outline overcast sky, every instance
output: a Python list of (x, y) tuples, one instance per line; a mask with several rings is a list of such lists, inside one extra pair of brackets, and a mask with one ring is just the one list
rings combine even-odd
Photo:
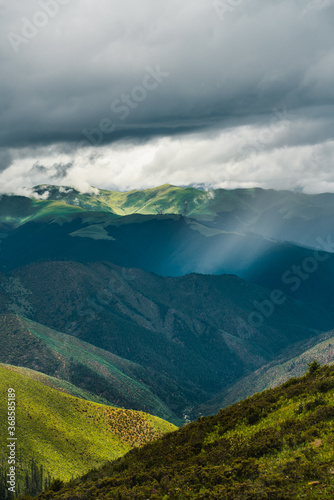
[(167, 1), (147, 0), (0, 0), (0, 192), (28, 193), (32, 186), (45, 183), (69, 185), (86, 191), (89, 186), (124, 190), (149, 187), (167, 183), (179, 185), (202, 184), (212, 187), (252, 187), (296, 189), (312, 192), (334, 191), (334, 0), (171, 0)]

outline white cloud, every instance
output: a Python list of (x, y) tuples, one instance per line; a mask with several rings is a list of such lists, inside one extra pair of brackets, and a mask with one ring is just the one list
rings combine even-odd
[[(73, 157), (70, 150), (66, 155), (61, 148), (42, 149), (25, 150), (21, 156), (19, 151), (10, 153), (15, 159), (13, 165), (0, 174), (0, 183), (4, 192), (25, 193), (37, 183), (55, 183), (54, 168), (60, 164), (68, 164), (70, 160), (72, 166), (65, 171), (65, 177), (56, 181), (57, 184), (73, 187), (82, 192), (94, 192), (93, 185), (97, 188), (124, 190), (146, 188), (168, 183), (178, 185), (203, 184), (210, 188), (262, 187), (266, 188), (289, 189), (303, 188), (307, 192), (334, 191), (334, 140), (329, 138), (323, 141), (310, 143), (309, 137), (317, 137), (317, 131), (327, 124), (311, 119), (307, 122), (291, 115), (292, 118), (281, 126), (271, 120), (265, 122), (261, 125), (245, 125), (220, 131), (154, 139), (143, 144), (124, 142), (98, 148), (87, 148), (75, 152)], [(37, 158), (39, 162), (39, 172), (35, 169)]]

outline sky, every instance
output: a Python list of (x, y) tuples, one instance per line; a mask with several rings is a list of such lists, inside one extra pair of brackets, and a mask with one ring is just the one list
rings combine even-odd
[(146, 0), (0, 0), (0, 192), (29, 194), (33, 186), (40, 184), (68, 185), (88, 192), (91, 187), (121, 190), (140, 189), (164, 184), (204, 186), (210, 188), (255, 187), (298, 190), (310, 193), (334, 192), (334, 0), (170, 0), (166, 2)]

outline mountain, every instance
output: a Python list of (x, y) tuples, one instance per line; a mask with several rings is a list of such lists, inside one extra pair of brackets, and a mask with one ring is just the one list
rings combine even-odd
[(8, 228), (17, 226), (30, 220), (36, 220), (47, 215), (56, 217), (60, 215), (88, 212), (100, 212), (111, 215), (126, 216), (135, 214), (148, 215), (178, 215), (195, 220), (205, 226), (231, 233), (253, 233), (275, 240), (292, 242), (300, 246), (326, 249), (333, 252), (333, 246), (331, 242), (332, 228), (332, 216), (334, 209), (334, 194), (328, 193), (312, 195), (299, 192), (267, 190), (257, 188), (228, 190), (220, 189), (205, 191), (191, 187), (182, 188), (169, 185), (138, 191), (120, 192), (101, 190), (94, 188), (88, 193), (81, 193), (73, 188), (47, 185), (34, 187), (33, 197), (2, 195), (0, 199), (0, 228), (5, 235)]
[(4, 194), (0, 196), (0, 227), (3, 238), (11, 230), (28, 221), (39, 217), (43, 217), (49, 214), (57, 213), (58, 215), (72, 213), (82, 212), (83, 209), (74, 205), (64, 203), (63, 201), (53, 201), (39, 200), (34, 198), (30, 198), (22, 196), (8, 195)]
[(39, 373), (39, 381), (46, 381), (42, 374), (53, 376), (52, 387), (60, 386), (69, 391), (72, 395), (88, 400), (147, 412), (178, 424), (183, 423), (141, 380), (145, 374), (148, 379), (150, 372), (146, 369), (76, 338), (56, 331), (25, 318), (12, 314), (0, 315), (0, 362), (32, 369), (34, 374)]
[(241, 498), (282, 500), (304, 498), (332, 499), (334, 494), (333, 473), (334, 469), (332, 428), (334, 417), (334, 367), (319, 367), (316, 363), (312, 363), (307, 374), (299, 379), (293, 378), (281, 386), (256, 395), (221, 411), (215, 416), (202, 418), (139, 449), (131, 451), (122, 458), (65, 485), (57, 485), (58, 491), (49, 490), (38, 496), (39, 500), (78, 499), (86, 498), (103, 500), (108, 499), (125, 500), (135, 498), (139, 500), (154, 499), (236, 500)]
[[(44, 477), (50, 476), (68, 480), (91, 469), (102, 465), (107, 461), (121, 456), (134, 447), (141, 446), (165, 433), (176, 429), (176, 427), (160, 419), (141, 412), (110, 407), (82, 400), (46, 386), (26, 375), (17, 368), (0, 365), (0, 390), (3, 400), (8, 393), (8, 388), (14, 388), (16, 404), (16, 431), (17, 484), (22, 491), (24, 487), (26, 473), (30, 474), (30, 468), (43, 466)], [(0, 404), (0, 417), (3, 424), (7, 421), (7, 404)], [(1, 450), (7, 449), (7, 433), (1, 432)], [(6, 498), (2, 490), (0, 498)], [(8, 466), (1, 471), (8, 472)], [(0, 487), (3, 491), (3, 480)]]
[(164, 276), (179, 276), (193, 272), (205, 274), (235, 274), (247, 280), (268, 288), (279, 289), (299, 300), (313, 301), (315, 296), (321, 306), (332, 308), (334, 298), (331, 284), (334, 278), (334, 257), (331, 253), (317, 251), (267, 239), (254, 234), (229, 233), (219, 230), (206, 227), (192, 219), (174, 215), (150, 216), (135, 215), (120, 217), (108, 213), (88, 212), (55, 216), (51, 215), (24, 224), (13, 230), (2, 241), (0, 259), (0, 266), (4, 271), (26, 265), (32, 262), (50, 260), (71, 260), (85, 263), (100, 261), (106, 261), (127, 268), (135, 267)]
[[(1, 261), (3, 268), (13, 268), (41, 260), (72, 260), (87, 262), (105, 260), (124, 267), (136, 267), (162, 275), (176, 276), (194, 272), (220, 274), (224, 272), (237, 273), (244, 271), (257, 259), (274, 248), (278, 243), (255, 235), (246, 235), (224, 231), (207, 227), (195, 220), (178, 215), (131, 215), (122, 217), (104, 212), (81, 212), (74, 213), (50, 213), (41, 217), (31, 219), (13, 230), (2, 240)], [(23, 245), (26, 250), (23, 254), (20, 250)]]
[(334, 331), (332, 330), (309, 340), (301, 345), (291, 347), (276, 359), (256, 370), (252, 373), (233, 384), (220, 394), (193, 409), (192, 414), (193, 419), (200, 416), (214, 414), (218, 412), (220, 408), (224, 408), (263, 390), (276, 387), (293, 377), (301, 376), (305, 371), (310, 363), (315, 360), (322, 364), (332, 365), (334, 362)]
[[(34, 356), (25, 363), (27, 340), (17, 345), (18, 351), (11, 355), (12, 337), (19, 338), (16, 333), (5, 336), (8, 348), (1, 360), (39, 370), (54, 376), (58, 371), (61, 377), (77, 386), (85, 371), (77, 364), (86, 366), (88, 383), (81, 387), (95, 393), (89, 386), (89, 370), (94, 372), (94, 377), (104, 377), (99, 394), (115, 405), (121, 399), (124, 405), (143, 403), (148, 394), (146, 410), (170, 419), (173, 413), (182, 418), (193, 407), (213, 397), (241, 378), (277, 357), (283, 350), (297, 342), (304, 341), (330, 329), (334, 322), (332, 313), (308, 307), (288, 297), (278, 305), (270, 316), (257, 325), (255, 319), (259, 318), (256, 306), (264, 301), (271, 291), (246, 282), (235, 276), (189, 275), (176, 278), (159, 276), (137, 269), (124, 270), (109, 263), (98, 262), (86, 264), (63, 261), (36, 263), (21, 267), (0, 276), (0, 283), (4, 296), (0, 305), (3, 315), (19, 314), (36, 323), (24, 322), (24, 326), (30, 333), (29, 338), (42, 343), (38, 351), (43, 354), (43, 349), (53, 350), (63, 361), (59, 363), (53, 354), (43, 355)], [(129, 391), (125, 398), (123, 380), (127, 380), (136, 392), (136, 382), (142, 390), (137, 396)], [(78, 339), (117, 356), (108, 357), (103, 353), (75, 343)], [(107, 360), (110, 373), (107, 386), (101, 367)], [(75, 340), (42, 328), (35, 323), (72, 336)], [(65, 362), (65, 370), (58, 368)], [(78, 356), (78, 346), (82, 355)]]
[(36, 196), (44, 198), (44, 200), (61, 202), (85, 209), (110, 212), (120, 215), (143, 214), (143, 215), (178, 214), (203, 222), (207, 225), (229, 232), (251, 232), (278, 240), (293, 242), (301, 246), (319, 247), (319, 238), (325, 241), (332, 233), (332, 215), (334, 211), (334, 194), (330, 193), (312, 195), (299, 192), (267, 190), (257, 188), (228, 190), (222, 189), (213, 189), (205, 191), (191, 187), (179, 187), (166, 184), (158, 187), (139, 191), (121, 192), (110, 191), (93, 188), (90, 193), (83, 194), (72, 188), (45, 185), (35, 187)]
[[(20, 220), (15, 227), (3, 234), (1, 241), (0, 267), (3, 271), (20, 267), (36, 261), (55, 260), (75, 261), (84, 263), (106, 261), (127, 268), (138, 268), (164, 276), (180, 276), (191, 273), (214, 274), (234, 274), (248, 281), (273, 290), (277, 289), (297, 300), (312, 304), (316, 301), (319, 308), (333, 310), (334, 296), (332, 284), (334, 277), (334, 258), (330, 231), (325, 237), (322, 228), (326, 226), (329, 232), (330, 227), (309, 215), (308, 221), (323, 239), (312, 243), (322, 247), (321, 251), (274, 239), (264, 229), (267, 224), (261, 224), (263, 235), (250, 231), (254, 226), (230, 224), (220, 225), (219, 220), (229, 220), (227, 200), (231, 198), (235, 206), (244, 206), (247, 195), (251, 213), (255, 206), (260, 210), (261, 202), (266, 211), (264, 200), (276, 200), (277, 213), (273, 215), (273, 228), (275, 217), (282, 217), (280, 228), (294, 220), (304, 227), (298, 216), (297, 209), (288, 214), (282, 209), (282, 204), (288, 196), (289, 203), (300, 201), (300, 194), (280, 192), (268, 193), (256, 190), (252, 194), (246, 190), (239, 193), (224, 193), (225, 205), (219, 204), (219, 210), (225, 208), (221, 219), (199, 221), (187, 215), (146, 215), (134, 213), (121, 216), (111, 212), (110, 206), (102, 205), (103, 211), (95, 211), (96, 206), (101, 210), (101, 202), (98, 206), (92, 202), (81, 202), (86, 208), (65, 204), (73, 200), (69, 194), (52, 195), (57, 199), (62, 195), (65, 200), (28, 200), (20, 209), (22, 213), (30, 211), (28, 204), (40, 206), (37, 212)], [(181, 196), (183, 189), (165, 186), (154, 190), (136, 192), (137, 205), (129, 205), (128, 212), (144, 209), (151, 195), (155, 201), (160, 196)], [(323, 208), (331, 219), (330, 203), (323, 203)], [(3, 208), (3, 213), (10, 213), (8, 199)], [(115, 199), (124, 198), (127, 193), (115, 193)], [(173, 210), (177, 211), (176, 200), (172, 204)], [(97, 195), (80, 195), (92, 198)], [(85, 210), (90, 205), (91, 211)], [(237, 215), (232, 219), (237, 222)]]
[(38, 371), (27, 368), (15, 366), (13, 365), (0, 363), (0, 367), (6, 368), (15, 372), (19, 373), (36, 381), (51, 388), (78, 398), (97, 403), (106, 405), (111, 406), (105, 399), (85, 390), (81, 388), (77, 387), (65, 380), (50, 376)]
[[(0, 203), (1, 222), (11, 225), (1, 242), (0, 263), (0, 313), (18, 315), (39, 325), (33, 329), (35, 333), (46, 327), (50, 329), (45, 338), (50, 342), (51, 330), (69, 335), (110, 353), (123, 360), (121, 371), (108, 364), (110, 380), (105, 379), (103, 369), (79, 359), (65, 361), (66, 370), (56, 376), (87, 390), (111, 403), (148, 411), (174, 422), (189, 414), (189, 410), (215, 397), (238, 380), (278, 357), (286, 349), (334, 327), (334, 255), (248, 232), (257, 228), (276, 227), (284, 228), (293, 221), (303, 226), (306, 219), (318, 228), (323, 227), (316, 217), (321, 213), (331, 214), (331, 196), (314, 197), (297, 193), (256, 190), (243, 190), (206, 192), (166, 185), (149, 190), (121, 193), (95, 190), (85, 195), (66, 187), (42, 186), (36, 188), (36, 198), (2, 196)], [(32, 358), (24, 366), (55, 376), (51, 369), (55, 361), (53, 352), (41, 369)], [(131, 388), (139, 384), (140, 391), (126, 391), (123, 377), (129, 377)], [(272, 226), (263, 222), (270, 216), (274, 222)], [(169, 200), (168, 209), (157, 209)], [(18, 364), (15, 356), (8, 358), (12, 364)], [(96, 391), (97, 379), (104, 390)]]

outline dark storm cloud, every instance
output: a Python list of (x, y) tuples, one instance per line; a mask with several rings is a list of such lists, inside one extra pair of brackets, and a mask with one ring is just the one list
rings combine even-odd
[[(219, 129), (247, 124), (263, 124), (271, 117), (273, 108), (286, 108), (301, 118), (308, 117), (310, 130), (304, 132), (312, 137), (314, 123), (317, 140), (327, 139), (333, 129), (332, 108), (328, 117), (329, 106), (334, 106), (333, 77), (334, 73), (333, 27), (334, 5), (328, 0), (265, 0), (223, 1), (214, 4), (209, 0), (189, 0), (164, 2), (125, 0), (121, 3), (114, 0), (85, 1), (73, 0), (14, 0), (1, 7), (1, 67), (0, 146), (15, 147), (45, 144), (66, 143), (74, 149), (79, 141), (87, 140), (95, 146), (126, 138), (142, 141), (157, 135), (171, 135), (211, 128)], [(305, 134), (301, 133), (289, 139), (295, 142), (305, 142)]]
[(55, 180), (60, 180), (66, 177), (67, 174), (70, 169), (72, 168), (73, 164), (74, 163), (68, 163), (66, 164), (54, 164), (53, 167), (55, 169), (55, 173), (50, 177)]
[(33, 174), (37, 173), (38, 174), (43, 174), (47, 173), (48, 169), (44, 166), (37, 163), (36, 164), (35, 163), (31, 169), (31, 173)]
[(5, 149), (0, 148), (0, 172), (1, 172), (7, 169), (11, 165), (12, 161), (12, 157), (10, 153)]
[(50, 167), (45, 167), (45, 166), (38, 163), (34, 164), (32, 168), (31, 167), (31, 172), (33, 175), (36, 174), (49, 174), (51, 179), (56, 180), (60, 180), (66, 177), (68, 171), (72, 168), (73, 164), (72, 162), (64, 164), (60, 163), (60, 164), (55, 163)]

